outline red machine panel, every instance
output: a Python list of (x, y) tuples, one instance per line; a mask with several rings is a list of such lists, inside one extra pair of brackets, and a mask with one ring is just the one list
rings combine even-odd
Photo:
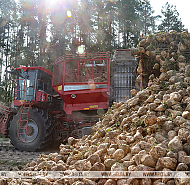
[(56, 59), (54, 66), (53, 77), (53, 87), (56, 92), (63, 98), (64, 102), (64, 109), (67, 114), (71, 114), (73, 110), (74, 111), (80, 110), (103, 109), (107, 109), (109, 105), (110, 91), (110, 62), (109, 53), (89, 53), (81, 56), (67, 55), (63, 57)]

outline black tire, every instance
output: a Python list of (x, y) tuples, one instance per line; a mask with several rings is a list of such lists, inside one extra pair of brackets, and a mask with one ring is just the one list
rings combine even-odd
[[(51, 143), (52, 139), (52, 135), (53, 129), (51, 121), (49, 118), (48, 114), (44, 111), (40, 109), (34, 108), (32, 108), (29, 113), (28, 130), (28, 132), (26, 136), (26, 141), (25, 138), (25, 134), (20, 134), (18, 138), (18, 133), (17, 124), (19, 124), (20, 117), (21, 113), (21, 111), (20, 111), (14, 116), (12, 121), (10, 122), (9, 133), (10, 139), (15, 148), (22, 151), (40, 151), (48, 147)], [(20, 132), (25, 133), (25, 132), (24, 128), (23, 131), (21, 128)], [(21, 123), (24, 124), (21, 126), (26, 126), (26, 122)], [(26, 115), (22, 116), (22, 120), (25, 116), (26, 119)]]

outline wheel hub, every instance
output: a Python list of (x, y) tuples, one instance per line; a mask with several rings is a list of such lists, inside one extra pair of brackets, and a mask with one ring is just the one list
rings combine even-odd
[[(26, 132), (26, 122), (23, 126), (22, 124), (22, 127), (25, 127), (24, 129), (20, 130), (20, 134), (21, 132), (19, 139), (19, 140), (23, 140), (21, 141), (28, 143), (33, 141), (37, 138), (39, 130), (38, 131), (38, 127), (35, 121), (33, 120), (29, 120), (28, 122), (27, 131), (28, 132)], [(26, 135), (24, 134), (26, 133)]]
[(33, 127), (29, 126), (27, 128), (27, 135), (30, 136), (34, 133), (34, 131)]

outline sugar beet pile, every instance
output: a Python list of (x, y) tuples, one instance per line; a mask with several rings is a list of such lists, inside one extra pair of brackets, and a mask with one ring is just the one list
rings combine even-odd
[[(139, 66), (137, 70), (141, 77), (145, 78), (144, 85), (147, 81), (147, 87), (141, 91), (131, 90), (134, 97), (124, 102), (114, 103), (113, 105), (104, 116), (104, 118), (93, 127), (94, 135), (85, 136), (80, 140), (69, 137), (67, 145), (60, 144), (60, 153), (52, 153), (48, 155), (41, 155), (37, 161), (33, 161), (27, 165), (26, 170), (35, 171), (45, 170), (60, 171), (72, 170), (85, 171), (176, 171), (190, 171), (190, 57), (188, 54), (188, 49), (190, 52), (190, 35), (186, 32), (180, 33), (172, 32), (170, 33), (159, 33), (142, 39), (139, 44), (140, 55)], [(43, 178), (29, 180), (28, 183), (47, 184), (89, 185), (126, 185), (130, 184), (139, 185), (186, 185), (190, 184), (190, 179), (186, 178), (164, 179), (151, 179), (149, 178), (139, 179), (62, 179), (54, 180)], [(148, 75), (149, 81), (143, 75), (144, 72), (153, 73)], [(149, 67), (145, 70), (146, 65)]]

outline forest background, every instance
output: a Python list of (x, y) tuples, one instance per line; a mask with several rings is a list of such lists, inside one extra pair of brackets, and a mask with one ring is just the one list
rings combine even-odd
[[(101, 52), (108, 51), (112, 52), (116, 49), (137, 47), (140, 37), (159, 32), (168, 32), (172, 30), (181, 31), (185, 29), (176, 7), (167, 3), (162, 6), (161, 15), (152, 16), (154, 12), (148, 0), (109, 0), (56, 0), (52, 5), (50, 0), (0, 0), (0, 81), (3, 81), (3, 71), (6, 66), (10, 65), (16, 67), (21, 65), (28, 66), (42, 66), (52, 71), (52, 67), (56, 58), (68, 53), (73, 53), (85, 49), (85, 52)], [(1, 91), (7, 91), (7, 88), (2, 88)], [(159, 22), (159, 25), (155, 24)]]

